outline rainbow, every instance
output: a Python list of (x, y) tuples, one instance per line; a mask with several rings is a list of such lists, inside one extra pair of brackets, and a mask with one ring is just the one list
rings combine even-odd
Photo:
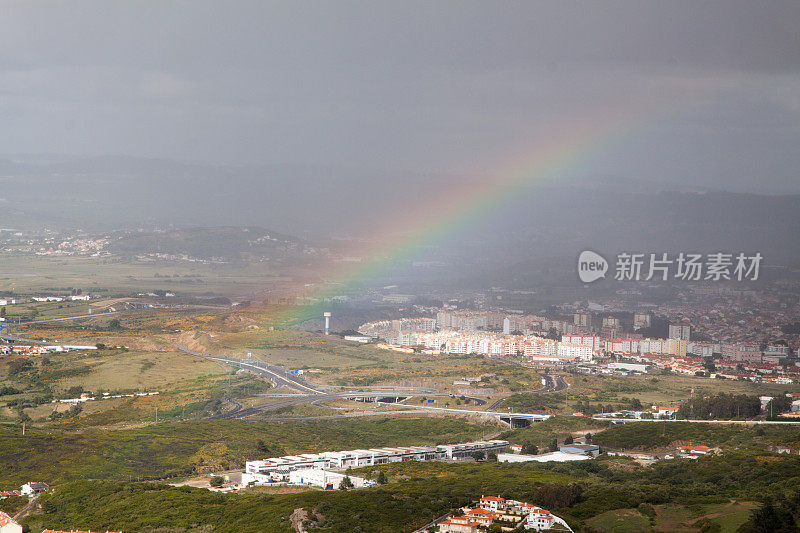
[(651, 108), (647, 114), (629, 110), (590, 115), (550, 129), (546, 138), (541, 138), (531, 143), (514, 158), (505, 158), (505, 163), (494, 167), (501, 169), (493, 173), (494, 178), (433, 192), (427, 201), (406, 207), (399, 216), (389, 216), (376, 224), (374, 243), (354, 249), (351, 254), (363, 258), (360, 262), (340, 264), (328, 276), (329, 281), (313, 294), (318, 304), (293, 307), (276, 317), (278, 322), (292, 323), (321, 315), (325, 299), (337, 295), (357, 293), (360, 288), (403, 260), (411, 259), (421, 246), (436, 243), (455, 233), (464, 226), (497, 211), (501, 207), (519, 198), (520, 194), (533, 186), (543, 184), (564, 177), (585, 165), (594, 157), (605, 152), (656, 121), (661, 112), (654, 112)]

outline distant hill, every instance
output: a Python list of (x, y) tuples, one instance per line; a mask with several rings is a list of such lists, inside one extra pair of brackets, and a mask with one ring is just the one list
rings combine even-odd
[[(0, 227), (45, 227), (107, 231), (143, 227), (250, 227), (254, 233), (265, 232), (278, 240), (254, 245), (245, 231), (206, 241), (185, 231), (173, 236), (131, 235), (113, 245), (122, 253), (157, 248), (220, 255), (230, 248), (241, 250), (287, 246), (290, 239), (272, 233), (321, 237), (347, 233), (375, 239), (394, 238), (373, 233), (388, 217), (401, 232), (405, 208), (428, 200), (429, 195), (446, 193), (449, 184), (460, 189), (492, 177), (425, 176), (412, 173), (305, 167), (243, 167), (204, 165), (128, 157), (97, 157), (31, 156), (0, 160)], [(610, 254), (626, 250), (646, 252), (675, 251), (760, 251), (773, 262), (790, 263), (800, 259), (800, 195), (776, 196), (701, 190), (667, 191), (655, 183), (619, 176), (581, 177), (544, 186), (520, 187), (512, 200), (483, 213), (478, 205), (476, 216), (462, 216), (454, 232), (432, 244), (431, 249), (450, 264), (469, 261), (502, 263), (576, 254), (587, 248)], [(211, 250), (210, 242), (218, 242), (218, 252)]]
[(301, 241), (279, 233), (275, 233), (259, 227), (213, 227), (211, 228), (189, 228), (163, 232), (124, 232), (115, 234), (109, 246), (109, 252), (126, 256), (153, 253), (181, 255), (205, 259), (217, 258), (232, 259), (245, 259), (265, 257), (280, 258), (302, 245)]

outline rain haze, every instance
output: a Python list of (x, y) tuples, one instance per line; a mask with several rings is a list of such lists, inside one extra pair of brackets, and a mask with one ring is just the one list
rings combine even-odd
[[(258, 225), (300, 237), (356, 236), (377, 239), (375, 219), (391, 217), (398, 223), (377, 225), (402, 233), (407, 206), (450, 197), (469, 187), (486, 186), (488, 191), (518, 187), (519, 195), (483, 208), (471, 223), (507, 232), (509, 227), (544, 225), (565, 201), (590, 207), (603, 195), (677, 193), (751, 193), (775, 195), (800, 194), (800, 42), (797, 2), (501, 2), (352, 2), (308, 4), (277, 2), (115, 2), (99, 8), (90, 2), (25, 2), (7, 2), (0, 25), (0, 146), (2, 150), (3, 198), (23, 212), (6, 225), (21, 225), (30, 211), (25, 202), (67, 200), (88, 209), (84, 216), (38, 217), (39, 222), (106, 229), (146, 223), (182, 225)], [(570, 164), (546, 169), (535, 151), (556, 137), (561, 139)], [(592, 123), (592, 139), (578, 139), (586, 121)], [(729, 197), (711, 211), (730, 211)]]
[(277, 0), (0, 0), (0, 533), (348, 533), (645, 532), (728, 533), (800, 533), (800, 0)]

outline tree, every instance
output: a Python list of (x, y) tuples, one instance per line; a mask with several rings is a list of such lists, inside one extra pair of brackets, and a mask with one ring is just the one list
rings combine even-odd
[(538, 446), (537, 446), (533, 444), (526, 444), (522, 446), (522, 453), (525, 454), (533, 455), (537, 455), (539, 452)]
[(474, 458), (475, 462), (484, 460), (485, 456), (484, 452), (480, 451), (475, 451), (470, 455)]
[(788, 533), (797, 531), (797, 520), (800, 513), (800, 491), (788, 497), (780, 495), (774, 499), (767, 497), (759, 508), (753, 511), (750, 518), (738, 531), (745, 533), (765, 533), (769, 532)]
[(349, 476), (345, 476), (341, 481), (339, 486), (339, 490), (345, 491), (349, 489), (354, 488), (352, 481)]
[(556, 438), (554, 438), (550, 444), (549, 446), (549, 450), (550, 452), (554, 452), (558, 450), (558, 442)]
[(772, 399), (764, 409), (769, 417), (776, 417), (780, 414), (791, 410), (792, 399), (784, 394), (780, 394)]
[(386, 474), (381, 470), (378, 475), (376, 480), (378, 484), (383, 485), (387, 484), (388, 480)]
[(257, 451), (261, 453), (269, 453), (269, 448), (266, 444), (262, 439), (258, 439), (256, 446)]
[(224, 478), (220, 476), (214, 476), (210, 479), (209, 483), (211, 487), (220, 487), (224, 485)]
[(565, 445), (569, 444), (573, 444), (574, 440), (572, 436), (570, 435), (565, 438), (564, 443)]

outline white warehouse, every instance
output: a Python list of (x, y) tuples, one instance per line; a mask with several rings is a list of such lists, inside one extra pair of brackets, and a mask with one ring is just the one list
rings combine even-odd
[(247, 462), (242, 478), (242, 484), (247, 485), (251, 483), (264, 484), (290, 480), (292, 471), (311, 469), (319, 470), (340, 469), (407, 461), (421, 461), (455, 459), (467, 457), (476, 452), (503, 452), (509, 443), (503, 439), (437, 446), (416, 446), (397, 448), (393, 447), (370, 449), (362, 449), (314, 454), (303, 454), (295, 456), (287, 456)]
[(341, 473), (318, 469), (298, 469), (289, 473), (289, 482), (293, 484), (305, 484), (319, 487), (330, 490), (339, 488), (342, 480), (348, 476), (354, 488), (362, 488), (375, 485), (373, 481), (362, 478)]

